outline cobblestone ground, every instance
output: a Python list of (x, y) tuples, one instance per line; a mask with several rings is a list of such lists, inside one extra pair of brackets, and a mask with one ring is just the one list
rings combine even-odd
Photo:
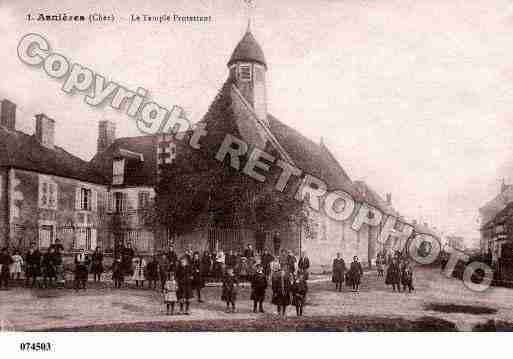
[[(202, 291), (206, 303), (191, 302), (191, 315), (166, 316), (161, 294), (149, 289), (134, 289), (130, 283), (129, 288), (117, 289), (111, 288), (111, 282), (98, 285), (91, 284), (89, 289), (79, 292), (69, 289), (28, 289), (16, 287), (6, 291), (0, 291), (0, 319), (12, 330), (42, 330), (54, 328), (69, 328), (116, 323), (125, 323), (212, 320), (234, 319), (239, 320), (250, 319), (275, 320), (274, 307), (267, 303), (265, 314), (254, 314), (249, 299), (249, 289), (247, 284), (240, 289), (236, 313), (230, 314), (224, 312), (225, 306), (220, 300), (221, 287), (217, 286), (209, 286)], [(427, 316), (444, 319), (454, 323), (461, 330), (471, 330), (474, 325), (493, 319), (513, 322), (513, 303), (510, 298), (513, 293), (511, 289), (501, 288), (493, 288), (484, 293), (473, 292), (466, 288), (461, 281), (444, 277), (436, 269), (419, 269), (416, 273), (415, 291), (411, 293), (395, 293), (380, 280), (376, 279), (376, 272), (365, 272), (360, 293), (354, 293), (346, 288), (342, 293), (335, 292), (332, 284), (327, 277), (317, 279), (311, 283), (305, 313), (309, 321), (317, 316), (342, 318), (352, 316), (365, 316), (414, 320)], [(496, 310), (496, 313), (479, 315), (460, 313), (443, 313), (426, 309), (431, 303), (482, 306)], [(289, 315), (295, 315), (293, 308), (289, 306)], [(266, 294), (269, 300), (270, 291)]]

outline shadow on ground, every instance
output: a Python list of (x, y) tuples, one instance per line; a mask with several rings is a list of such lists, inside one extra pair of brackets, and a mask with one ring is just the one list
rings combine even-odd
[(206, 331), (217, 332), (231, 332), (235, 331), (248, 332), (264, 332), (283, 331), (292, 332), (296, 331), (309, 332), (340, 332), (344, 331), (353, 332), (372, 332), (393, 331), (397, 332), (408, 331), (427, 332), (425, 331), (448, 332), (457, 331), (455, 324), (445, 320), (433, 317), (424, 317), (414, 320), (408, 320), (401, 318), (359, 317), (349, 316), (344, 318), (336, 317), (311, 317), (276, 319), (212, 320), (171, 321), (165, 322), (123, 323), (117, 324), (85, 326), (72, 328), (54, 328), (49, 331), (72, 332), (127, 332), (165, 331), (172, 332), (202, 332)]

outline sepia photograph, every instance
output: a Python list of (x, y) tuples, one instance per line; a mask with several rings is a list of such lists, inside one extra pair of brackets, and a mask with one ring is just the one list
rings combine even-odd
[(0, 342), (24, 333), (33, 339), (15, 341), (16, 352), (57, 352), (60, 340), (44, 340), (51, 333), (102, 333), (107, 341), (117, 333), (160, 333), (161, 340), (178, 340), (180, 333), (250, 333), (249, 340), (265, 333), (291, 332), (299, 333), (396, 332), (400, 347), (404, 332), (512, 332), (513, 322), (513, 2), (504, 0), (449, 1), (429, 0), (229, 0), (17, 1), (0, 0), (0, 313)]

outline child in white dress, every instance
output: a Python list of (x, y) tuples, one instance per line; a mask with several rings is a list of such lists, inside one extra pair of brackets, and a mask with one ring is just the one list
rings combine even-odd
[(17, 249), (12, 257), (13, 262), (11, 265), (11, 273), (12, 279), (20, 280), (22, 269), (24, 262), (23, 258), (18, 250)]
[(133, 261), (134, 273), (132, 278), (135, 282), (136, 283), (136, 287), (139, 287), (139, 281), (141, 284), (141, 288), (145, 287), (144, 286), (145, 274), (146, 262), (142, 256), (138, 256), (133, 259)]
[(168, 315), (173, 315), (175, 303), (177, 302), (177, 297), (176, 293), (177, 287), (174, 277), (174, 273), (170, 273), (170, 279), (169, 279), (165, 282), (164, 289), (163, 294), (164, 292), (164, 303), (166, 304), (167, 314)]

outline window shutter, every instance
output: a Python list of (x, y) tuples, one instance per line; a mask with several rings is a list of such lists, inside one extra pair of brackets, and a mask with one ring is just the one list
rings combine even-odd
[(81, 208), (81, 188), (79, 187), (77, 187), (75, 193), (75, 208), (76, 210), (80, 210)]
[(139, 192), (138, 193), (138, 209), (143, 209), (144, 207), (144, 193), (145, 192), (141, 191)]
[(108, 192), (107, 195), (107, 211), (108, 213), (112, 213), (114, 209), (114, 196), (112, 192)]
[(95, 228), (91, 228), (91, 249), (96, 249), (97, 245), (97, 229)]
[(92, 195), (91, 204), (91, 210), (93, 211), (97, 211), (98, 193), (96, 189), (91, 189), (91, 197)]
[(122, 212), (126, 212), (128, 208), (127, 203), (128, 205), (128, 194), (126, 193), (122, 193)]

